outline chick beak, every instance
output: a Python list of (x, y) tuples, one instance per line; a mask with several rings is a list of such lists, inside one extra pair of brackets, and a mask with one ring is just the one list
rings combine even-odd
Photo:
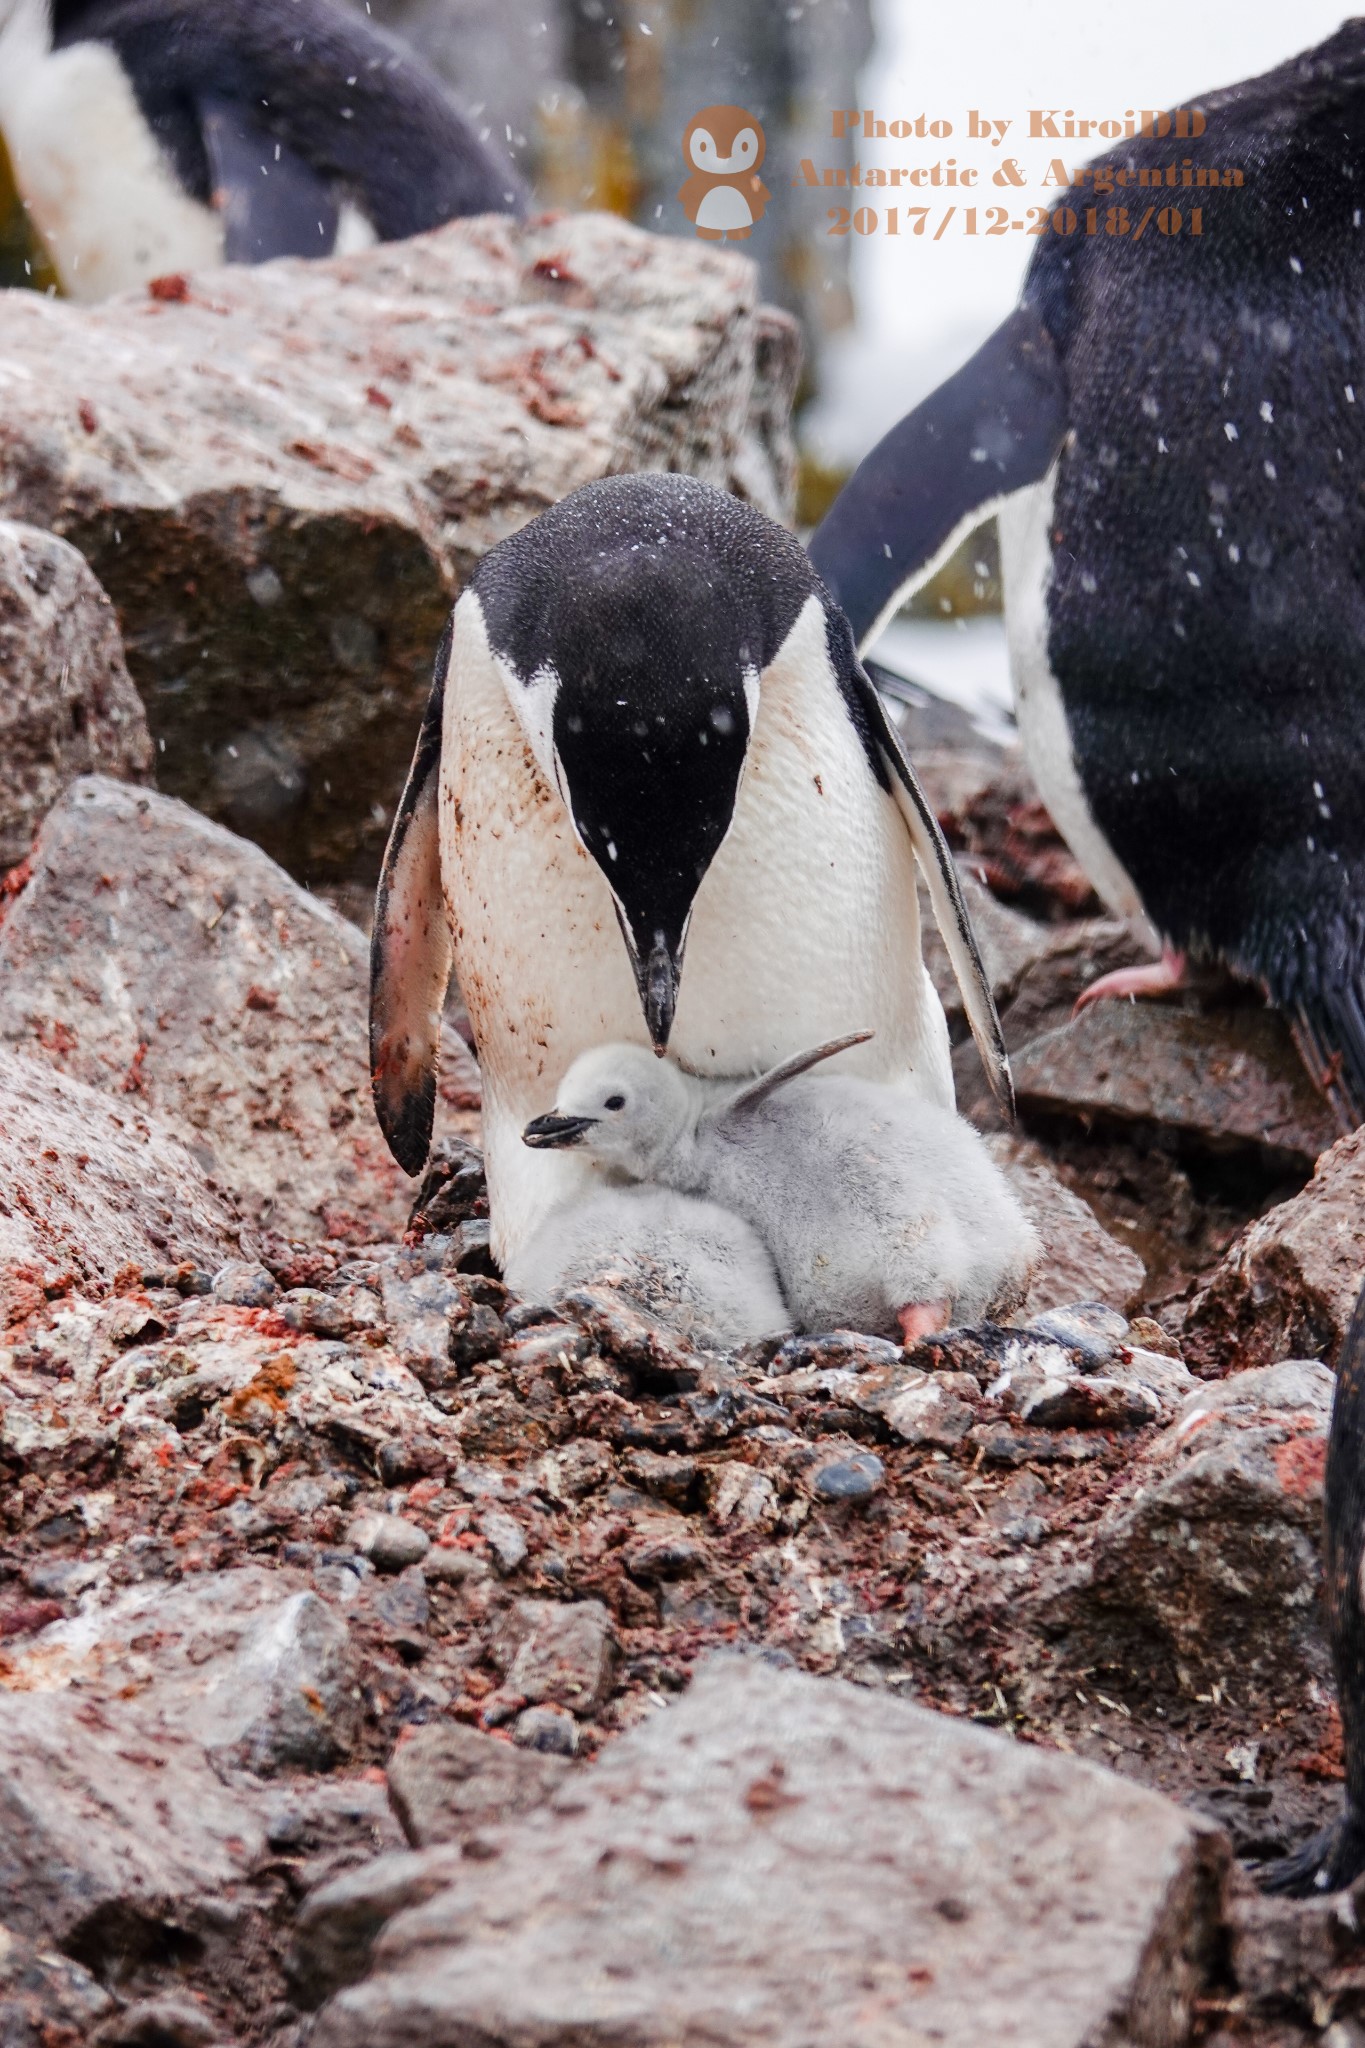
[(523, 1143), (534, 1149), (561, 1149), (576, 1145), (599, 1120), (585, 1116), (567, 1116), (551, 1113), (531, 1120), (523, 1130)]

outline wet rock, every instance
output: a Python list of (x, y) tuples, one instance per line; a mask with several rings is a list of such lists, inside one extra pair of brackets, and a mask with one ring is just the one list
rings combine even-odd
[(490, 1650), (503, 1675), (505, 1689), (530, 1704), (552, 1703), (565, 1706), (581, 1717), (589, 1717), (606, 1696), (614, 1668), (615, 1644), (608, 1611), (601, 1601), (587, 1600), (570, 1603), (526, 1599), (517, 1601), (507, 1615)]
[(1025, 1306), (1030, 1314), (1081, 1301), (1097, 1301), (1121, 1309), (1139, 1294), (1146, 1274), (1143, 1259), (1105, 1230), (1086, 1202), (1057, 1178), (1037, 1144), (1012, 1134), (995, 1134), (986, 1139), (990, 1152), (1009, 1179), (1042, 1241), (1042, 1253), (1035, 1268)]
[[(30, 881), (0, 928), (0, 1043), (171, 1123), (206, 1169), (233, 1191), (250, 1221), (284, 1231), (372, 1237), (397, 1234), (406, 1212), (405, 1180), (388, 1155), (370, 1107), (366, 1033), (368, 961), (362, 934), (297, 886), (259, 850), (169, 798), (92, 776), (73, 785), (42, 827)], [(444, 1085), (448, 1104), (467, 1099), (472, 1065), (461, 1044), (449, 1045)]]
[(1319, 1357), (1332, 1364), (1347, 1327), (1365, 1269), (1365, 1130), (1338, 1141), (1320, 1160), (1310, 1182), (1297, 1196), (1254, 1221), (1237, 1239), (1189, 1308), (1182, 1331), (1182, 1348), (1195, 1371), (1212, 1372), (1267, 1363), (1284, 1356)]
[(856, 1452), (848, 1456), (822, 1462), (811, 1473), (810, 1488), (817, 1499), (828, 1502), (861, 1502), (871, 1498), (882, 1486), (885, 1476), (885, 1469), (881, 1459), (871, 1452)]
[(456, 1723), (444, 1722), (421, 1726), (395, 1752), (388, 1766), (389, 1795), (407, 1838), (417, 1848), (469, 1841), (486, 1828), (533, 1809), (552, 1795), (568, 1766), (559, 1757), (544, 1755)]
[(487, 1213), (486, 1180), (482, 1152), (458, 1138), (446, 1138), (434, 1145), (409, 1214), (409, 1229), (423, 1234), (448, 1233), (467, 1220)]
[(1069, 1306), (1055, 1308), (1030, 1316), (1028, 1327), (1046, 1337), (1055, 1339), (1094, 1367), (1110, 1363), (1121, 1351), (1130, 1329), (1127, 1319), (1115, 1310), (1097, 1302), (1079, 1302)]
[(1191, 1692), (1225, 1680), (1240, 1703), (1327, 1676), (1328, 1660), (1318, 1604), (1318, 1549), (1326, 1439), (1333, 1385), (1331, 1373), (1314, 1362), (1287, 1361), (1198, 1387), (1186, 1397), (1175, 1422), (1154, 1439), (1139, 1461), (1131, 1492), (1109, 1509), (1086, 1535), (1086, 1556), (1043, 1600), (1049, 1625), (1085, 1647), (1087, 1662), (1150, 1673), (1154, 1646), (1172, 1662), (1181, 1685)]
[(705, 1669), (682, 1702), (622, 1736), (561, 1801), (506, 1831), (474, 1888), (465, 1883), (392, 1920), (376, 1946), (376, 1974), (332, 2000), (318, 2020), (317, 2048), (413, 2048), (471, 2038), (496, 2045), (577, 2038), (796, 2043), (847, 2039), (851, 2014), (874, 2012), (877, 2038), (971, 2044), (1008, 2037), (1022, 2048), (1078, 2048), (1101, 2039), (1183, 2040), (1217, 1967), (1220, 1881), (1227, 1848), (1216, 1831), (1160, 1797), (1076, 1759), (1016, 1744), (847, 1684), (725, 1659)]
[(374, 1940), (395, 1913), (421, 1903), (461, 1878), (462, 1855), (459, 1846), (443, 1845), (412, 1852), (394, 1852), (376, 1858), (310, 1891), (299, 1910), (288, 1968), (291, 1985), (305, 2007), (314, 2008), (338, 1989), (361, 1980), (368, 1972)]
[(209, 1179), (173, 1130), (126, 1095), (112, 1100), (54, 1070), (41, 1059), (19, 1058), (0, 1047), (0, 1329), (42, 1305), (45, 1283), (74, 1281), (99, 1292), (123, 1268), (189, 1257), (216, 1265), (248, 1243), (235, 1207)]
[[(928, 1448), (951, 1449), (961, 1442), (976, 1417), (971, 1403), (980, 1390), (970, 1375), (946, 1372), (929, 1375), (910, 1370), (895, 1374), (885, 1396), (878, 1400), (875, 1411), (896, 1440)], [(859, 1398), (859, 1407), (869, 1406)]]
[(1339, 1134), (1329, 1108), (1308, 1077), (1285, 1021), (1277, 1012), (1248, 1008), (1203, 1014), (1155, 1003), (1096, 1003), (1068, 1025), (1043, 1035), (1012, 1053), (1012, 1065), (1020, 1110), (1128, 1125), (1153, 1125), (1214, 1153), (1252, 1149), (1273, 1165), (1308, 1170)]
[(128, 674), (113, 606), (78, 551), (51, 533), (0, 518), (0, 672), (6, 680), (0, 703), (0, 872), (25, 859), (41, 820), (70, 782), (94, 771), (138, 783), (149, 779), (153, 748), (142, 704)]
[(149, 712), (162, 786), (251, 837), (308, 879), (375, 873), (430, 681), (431, 662), (455, 588), (490, 545), (586, 480), (627, 469), (689, 469), (781, 516), (791, 509), (790, 397), (796, 370), (795, 329), (758, 305), (751, 264), (691, 240), (649, 235), (599, 212), (537, 221), (467, 221), (336, 261), (235, 267), (186, 282), (176, 297), (126, 295), (95, 307), (12, 296), (6, 320), (7, 400), (0, 436), (0, 513), (53, 528), (79, 547), (117, 605), (132, 674)]
[(357, 1552), (371, 1561), (379, 1571), (395, 1572), (422, 1562), (431, 1547), (430, 1539), (418, 1525), (398, 1515), (378, 1512), (362, 1515), (350, 1527), (349, 1540)]

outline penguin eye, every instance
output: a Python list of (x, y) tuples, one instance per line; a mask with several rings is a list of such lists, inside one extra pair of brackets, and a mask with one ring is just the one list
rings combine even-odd
[(620, 1094), (615, 1094), (605, 1099), (604, 1108), (610, 1111), (618, 1111), (624, 1108), (626, 1098)]

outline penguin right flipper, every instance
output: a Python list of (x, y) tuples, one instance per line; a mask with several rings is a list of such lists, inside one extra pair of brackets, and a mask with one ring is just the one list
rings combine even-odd
[(1336, 1382), (1326, 1458), (1324, 1493), (1324, 1566), (1329, 1636), (1337, 1684), (1345, 1769), (1344, 1807), (1336, 1820), (1293, 1854), (1269, 1866), (1260, 1879), (1264, 1891), (1285, 1896), (1309, 1896), (1346, 1887), (1365, 1870), (1365, 1600), (1362, 1596), (1361, 1567), (1365, 1554), (1365, 1290), (1362, 1286), (1336, 1368)]
[(944, 834), (896, 730), (868, 676), (858, 666), (851, 680), (904, 820), (928, 891), (931, 906), (962, 994), (966, 1014), (993, 1094), (1003, 1114), (1013, 1123), (1015, 1116), (1014, 1087), (999, 1017), (962, 892), (959, 876)]
[(860, 649), (873, 639), (892, 612), (1005, 497), (1045, 476), (1067, 431), (1064, 375), (1053, 342), (1037, 309), (1026, 301), (1002, 323), (962, 368), (891, 429), (857, 468), (810, 540), (808, 552), (823, 581), (849, 619)]
[(453, 965), (453, 951), (442, 891), (439, 834), (440, 764), (445, 682), (453, 634), (448, 624), (436, 658), (434, 684), (419, 734), (414, 758), (390, 834), (378, 888), (371, 951), (370, 1032), (371, 1087), (377, 1118), (391, 1153), (407, 1174), (417, 1175), (427, 1160), (433, 1129), (443, 1007)]
[(240, 100), (220, 94), (202, 94), (198, 101), (199, 123), (211, 177), (212, 202), (222, 215), (226, 262), (254, 264), (283, 256), (315, 256), (333, 251), (339, 218), (338, 199), (328, 182), (289, 146), (276, 140)]

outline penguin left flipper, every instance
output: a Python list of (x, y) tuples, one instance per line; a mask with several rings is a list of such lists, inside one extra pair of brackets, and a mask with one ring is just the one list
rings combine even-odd
[(901, 602), (1002, 499), (1045, 476), (1064, 438), (1067, 423), (1065, 383), (1058, 355), (1038, 309), (1025, 301), (1001, 324), (963, 367), (889, 431), (859, 466), (808, 543), (808, 552), (820, 576), (849, 619), (859, 648), (866, 646)]
[(869, 678), (857, 667), (851, 680), (903, 818), (929, 894), (932, 910), (962, 994), (967, 1017), (993, 1094), (1003, 1114), (1013, 1123), (1015, 1116), (1015, 1097), (1009, 1062), (996, 1007), (962, 892), (959, 876), (944, 834), (895, 728)]
[(336, 192), (316, 170), (286, 144), (277, 141), (241, 101), (224, 95), (204, 94), (198, 100), (200, 127), (211, 175), (212, 202), (223, 218), (225, 261), (252, 264), (283, 256), (315, 256), (333, 250), (340, 211)]
[(1324, 1478), (1323, 1561), (1329, 1635), (1341, 1718), (1345, 1781), (1343, 1807), (1338, 1817), (1296, 1852), (1270, 1865), (1261, 1875), (1261, 1887), (1268, 1893), (1301, 1898), (1345, 1888), (1365, 1870), (1365, 1609), (1360, 1569), (1365, 1558), (1365, 1290), (1362, 1286), (1338, 1362)]
[(453, 965), (453, 946), (442, 893), (439, 833), (439, 786), (445, 680), (451, 652), (452, 630), (448, 624), (436, 657), (434, 682), (408, 777), (390, 834), (379, 883), (371, 948), (370, 1044), (372, 1094), (377, 1118), (391, 1152), (405, 1172), (415, 1176), (426, 1163), (433, 1131), (442, 1013)]

